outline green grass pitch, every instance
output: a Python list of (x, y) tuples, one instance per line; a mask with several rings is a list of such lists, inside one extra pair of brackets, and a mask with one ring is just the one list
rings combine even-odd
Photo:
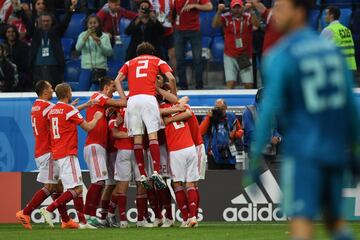
[[(127, 229), (109, 229), (87, 230), (62, 230), (58, 224), (54, 229), (49, 229), (47, 225), (43, 224), (33, 224), (33, 230), (29, 231), (22, 228), (21, 224), (0, 224), (0, 239), (9, 240), (45, 240), (64, 240), (68, 239), (75, 240), (133, 240), (153, 240), (180, 240), (184, 239), (189, 240), (220, 240), (224, 239), (269, 240), (274, 240), (289, 239), (287, 224), (283, 223), (215, 223), (208, 222), (206, 223), (200, 223), (200, 227), (193, 229), (181, 229), (177, 226), (172, 228), (136, 229), (133, 224), (132, 227)], [(322, 224), (316, 224), (316, 234), (315, 239), (330, 239), (326, 233)], [(355, 234), (355, 239), (360, 239), (360, 222), (353, 222), (349, 224), (352, 228)]]

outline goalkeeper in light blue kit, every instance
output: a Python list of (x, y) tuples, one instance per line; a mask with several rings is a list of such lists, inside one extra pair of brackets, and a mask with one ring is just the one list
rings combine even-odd
[(265, 91), (258, 123), (256, 129), (256, 141), (252, 150), (251, 172), (253, 177), (258, 177), (260, 172), (260, 158), (262, 150), (269, 138), (267, 134), (272, 124), (270, 120), (276, 116), (283, 135), (282, 187), (284, 194), (283, 207), (285, 212), (291, 219), (291, 239), (313, 239), (313, 220), (322, 215), (327, 228), (333, 239), (340, 240), (353, 239), (352, 233), (346, 226), (341, 217), (341, 205), (343, 176), (351, 161), (355, 161), (352, 152), (356, 150), (359, 122), (352, 90), (352, 78), (341, 52), (330, 42), (320, 37), (318, 33), (307, 27), (307, 18), (313, 2), (309, 0), (277, 0), (274, 9), (274, 15), (278, 28), (287, 35), (265, 58), (263, 68), (263, 73), (265, 84)]

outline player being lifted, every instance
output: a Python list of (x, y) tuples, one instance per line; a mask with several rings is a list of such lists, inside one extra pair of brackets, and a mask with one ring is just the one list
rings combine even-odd
[(79, 110), (70, 105), (72, 94), (70, 86), (65, 83), (63, 83), (56, 86), (55, 90), (58, 101), (51, 109), (48, 114), (50, 125), (52, 159), (54, 160), (54, 170), (52, 174), (54, 179), (61, 179), (63, 185), (66, 191), (50, 205), (46, 209), (45, 207), (40, 209), (41, 213), (44, 217), (46, 222), (52, 227), (54, 227), (52, 220), (52, 212), (61, 205), (64, 205), (71, 200), (73, 200), (79, 219), (79, 228), (94, 228), (86, 222), (83, 212), (82, 186), (83, 184), (79, 162), (77, 157), (78, 151), (78, 143), (77, 124), (87, 132), (93, 129), (97, 123), (102, 117), (102, 113), (98, 112), (94, 114), (94, 119), (89, 122), (85, 121), (79, 112)]
[(107, 161), (107, 153), (106, 151), (108, 143), (108, 126), (105, 111), (107, 107), (117, 107), (126, 106), (126, 99), (122, 99), (118, 100), (112, 99), (113, 94), (115, 90), (114, 80), (109, 77), (103, 77), (100, 81), (100, 92), (95, 92), (90, 99), (98, 102), (86, 110), (86, 121), (91, 122), (97, 112), (102, 112), (102, 117), (93, 129), (89, 131), (86, 140), (84, 150), (84, 158), (87, 164), (90, 174), (91, 184), (88, 190), (84, 209), (84, 213), (88, 223), (96, 227), (102, 225), (96, 216), (96, 211), (100, 201), (102, 191), (105, 185), (105, 180), (108, 180)]
[(156, 93), (156, 76), (160, 72), (166, 76), (169, 81), (172, 92), (176, 92), (176, 83), (170, 67), (167, 63), (157, 57), (153, 56), (155, 51), (153, 46), (147, 42), (142, 42), (137, 48), (137, 57), (126, 62), (120, 70), (115, 82), (119, 95), (124, 95), (121, 83), (126, 77), (128, 78), (129, 96), (125, 121), (129, 135), (134, 137), (134, 147), (135, 157), (140, 171), (141, 177), (140, 181), (147, 189), (151, 188), (146, 177), (144, 162), (143, 141), (144, 127), (146, 127), (148, 133), (150, 153), (153, 161), (154, 171), (151, 176), (154, 181), (157, 188), (162, 189), (167, 185), (159, 174), (160, 166), (160, 151), (157, 136), (157, 131), (161, 128), (162, 122), (157, 101), (155, 97)]
[(350, 158), (349, 149), (356, 154), (358, 150), (359, 118), (353, 95), (351, 74), (347, 69), (346, 62), (339, 49), (330, 42), (323, 39), (307, 25), (307, 19), (315, 1), (309, 0), (277, 0), (274, 9), (274, 15), (278, 29), (287, 34), (284, 38), (267, 56), (264, 61), (263, 75), (266, 85), (258, 123), (256, 127), (256, 140), (252, 154), (250, 164), (254, 177), (258, 178), (260, 173), (259, 161), (263, 149), (268, 139), (272, 123), (269, 119), (277, 116), (285, 140), (283, 144), (282, 181), (284, 194), (283, 207), (285, 212), (291, 219), (290, 227), (292, 239), (302, 240), (313, 239), (313, 220), (322, 214), (327, 228), (334, 239), (349, 240), (354, 238), (341, 217), (341, 202), (342, 197), (343, 177), (348, 164), (359, 158)]

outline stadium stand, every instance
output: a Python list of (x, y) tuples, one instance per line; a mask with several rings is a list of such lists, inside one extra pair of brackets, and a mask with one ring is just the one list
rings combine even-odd
[(121, 18), (120, 21), (119, 28), (119, 32), (121, 35), (125, 35), (125, 30), (128, 26), (130, 24), (131, 20), (125, 18)]
[(75, 91), (78, 89), (78, 84), (81, 68), (80, 60), (78, 59), (76, 60), (71, 60), (66, 62), (64, 77), (65, 81), (70, 84), (74, 92)]
[(86, 17), (86, 14), (80, 13), (77, 13), (73, 14), (72, 18), (69, 24), (68, 28), (63, 37), (67, 38), (71, 38), (75, 41), (80, 33), (84, 30), (85, 25), (84, 25)]
[(62, 38), (61, 41), (63, 49), (65, 60), (71, 60), (72, 56), (72, 51), (74, 47), (74, 43), (75, 43), (74, 39), (70, 38)]

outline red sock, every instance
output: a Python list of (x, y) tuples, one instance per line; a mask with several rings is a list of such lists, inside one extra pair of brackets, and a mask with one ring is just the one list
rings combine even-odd
[(170, 191), (168, 187), (164, 188), (166, 189), (162, 189), (158, 190), (160, 201), (160, 202), (162, 206), (166, 211), (165, 215), (166, 217), (167, 218), (172, 220), (173, 219), (171, 205), (171, 195)]
[(160, 167), (160, 150), (158, 140), (150, 140), (149, 145), (150, 152), (153, 164), (154, 170), (155, 171), (159, 173)]
[(109, 202), (108, 212), (112, 214), (115, 214), (115, 210), (118, 204), (118, 199), (119, 201), (118, 196), (120, 196), (116, 194), (112, 194), (111, 197), (110, 204)]
[(96, 216), (96, 210), (99, 204), (99, 202), (101, 198), (101, 193), (103, 189), (104, 185), (104, 181), (100, 181), (96, 183), (92, 183), (89, 188), (86, 197), (86, 201), (84, 209), (84, 213), (87, 215), (94, 216)]
[(196, 216), (197, 212), (197, 201), (198, 203), (197, 193), (195, 187), (191, 187), (187, 188), (187, 198), (188, 202), (189, 216), (190, 218)]
[(186, 221), (187, 221), (189, 213), (188, 211), (187, 204), (187, 198), (184, 190), (183, 187), (178, 187), (174, 189), (175, 193), (176, 201), (179, 209), (182, 215), (183, 220)]
[(147, 206), (147, 195), (145, 194), (141, 195), (136, 195), (136, 204), (138, 216), (137, 215), (137, 220), (140, 221), (144, 220), (144, 216)]
[[(58, 206), (58, 210), (60, 214), (62, 222), (63, 220), (63, 222), (67, 222), (71, 219), (70, 218), (67, 213), (67, 209), (66, 205), (61, 204), (61, 205)], [(54, 201), (61, 196), (61, 193), (55, 192), (51, 195), (51, 196), (53, 200)]]
[(79, 221), (79, 223), (83, 223), (86, 224), (87, 222), (84, 215), (84, 205), (83, 198), (82, 194), (73, 199), (74, 202), (74, 206), (77, 212), (78, 217)]
[(118, 200), (118, 208), (120, 221), (127, 221), (126, 212), (126, 208), (127, 198), (126, 194), (122, 194), (124, 193), (120, 194), (119, 193)]
[(77, 196), (76, 192), (73, 190), (67, 190), (67, 191), (63, 193), (52, 203), (46, 208), (47, 211), (52, 212), (60, 205), (66, 205), (67, 201), (68, 202)]
[(153, 189), (147, 191), (147, 195), (150, 205), (151, 209), (153, 210), (155, 214), (155, 218), (161, 219), (163, 217), (161, 213), (161, 210), (159, 204), (159, 199), (158, 199), (156, 191)]
[(144, 175), (147, 176), (145, 171), (144, 160), (143, 146), (140, 144), (134, 144), (134, 151), (136, 162), (137, 164), (139, 169), (140, 175)]
[(107, 215), (109, 206), (110, 200), (102, 200), (101, 203), (101, 210), (100, 212), (102, 221), (103, 220), (105, 220)]
[(34, 194), (32, 199), (31, 200), (26, 206), (23, 210), (23, 214), (28, 215), (30, 215), (32, 211), (38, 207), (50, 194), (49, 190), (47, 188), (43, 187), (43, 188), (39, 190)]
[(198, 214), (200, 206), (200, 195), (198, 187), (196, 187), (197, 199), (197, 208), (196, 217), (198, 217)]

